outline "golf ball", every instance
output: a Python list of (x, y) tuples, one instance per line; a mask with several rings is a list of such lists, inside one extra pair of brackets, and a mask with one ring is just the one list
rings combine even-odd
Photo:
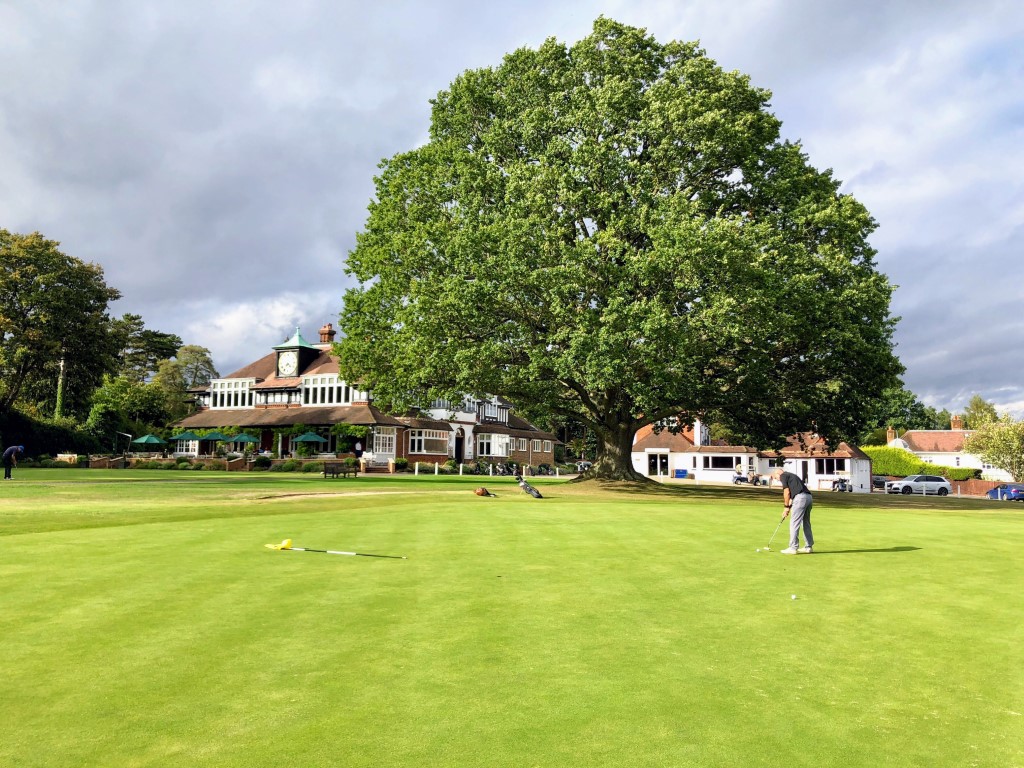
[(797, 597), (794, 593), (792, 596), (791, 594), (791, 599), (796, 600), (797, 598)]
[(755, 551), (760, 552), (761, 550), (759, 548)]

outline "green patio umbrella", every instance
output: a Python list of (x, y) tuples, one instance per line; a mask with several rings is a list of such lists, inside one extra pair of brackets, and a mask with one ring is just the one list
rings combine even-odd
[(308, 432), (296, 437), (292, 438), (292, 442), (309, 443), (327, 443), (328, 440), (312, 432)]
[(168, 442), (152, 434), (148, 434), (131, 441), (133, 444), (152, 445), (163, 445)]
[(261, 441), (259, 439), (246, 434), (240, 434), (233, 437), (228, 438), (226, 442), (237, 443), (246, 443), (257, 444)]
[(174, 441), (181, 440), (197, 440), (202, 439), (197, 435), (189, 430), (185, 432), (171, 436), (170, 440)]

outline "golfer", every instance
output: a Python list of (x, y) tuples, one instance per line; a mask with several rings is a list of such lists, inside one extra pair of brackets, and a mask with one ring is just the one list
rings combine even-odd
[[(813, 497), (802, 480), (796, 475), (786, 471), (781, 467), (777, 467), (772, 473), (772, 477), (779, 481), (783, 489), (784, 512), (783, 517), (790, 516), (790, 535), (789, 548), (780, 551), (783, 554), (812, 553), (814, 540), (811, 525), (810, 515), (813, 503)], [(799, 547), (799, 535), (802, 527), (804, 536), (805, 546)]]
[(3, 453), (4, 479), (12, 479), (12, 467), (17, 467), (17, 455), (24, 455), (24, 446), (10, 446)]

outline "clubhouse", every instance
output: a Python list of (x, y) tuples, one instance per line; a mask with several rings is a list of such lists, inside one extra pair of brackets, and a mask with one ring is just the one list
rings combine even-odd
[[(283, 457), (293, 454), (298, 447), (294, 440), (297, 426), (322, 438), (316, 451), (324, 455), (362, 454), (366, 467), (390, 467), (397, 458), (429, 463), (453, 460), (458, 464), (481, 461), (493, 464), (511, 462), (524, 466), (553, 465), (555, 437), (514, 414), (512, 406), (497, 396), (486, 399), (465, 398), (462, 402), (435, 401), (416, 414), (397, 415), (384, 413), (373, 404), (372, 394), (342, 380), (332, 346), (336, 333), (330, 322), (319, 330), (319, 343), (309, 343), (296, 328), (295, 334), (264, 356), (225, 377), (212, 380), (208, 386), (193, 391), (197, 410), (176, 425), (187, 431), (214, 430), (233, 436), (242, 431), (259, 439), (255, 450)], [(177, 454), (198, 454), (200, 441), (178, 440)]]

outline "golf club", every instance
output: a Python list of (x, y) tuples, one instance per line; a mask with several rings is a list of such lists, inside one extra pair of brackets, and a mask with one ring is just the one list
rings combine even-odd
[(771, 551), (771, 544), (780, 527), (782, 523), (786, 518), (785, 514), (780, 520), (776, 527), (776, 528), (771, 537), (769, 543), (767, 547), (765, 547), (765, 551)]
[(329, 550), (300, 547), (293, 547), (290, 539), (286, 539), (280, 544), (266, 544), (266, 548), (282, 551), (294, 551), (313, 552), (337, 555), (370, 557), (394, 559), (408, 559), (403, 556), (394, 556), (388, 555)]

